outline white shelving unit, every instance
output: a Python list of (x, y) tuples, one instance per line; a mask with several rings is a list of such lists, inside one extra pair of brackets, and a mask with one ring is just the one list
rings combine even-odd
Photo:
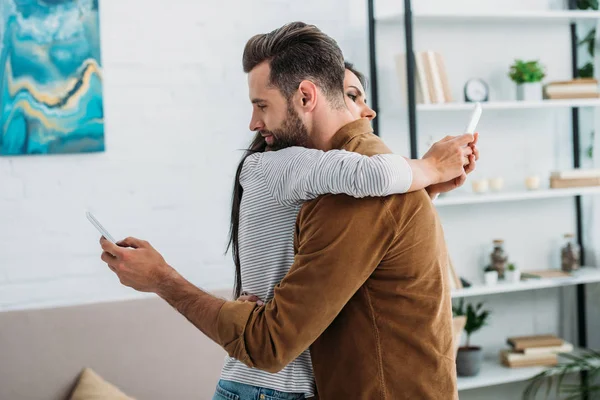
[[(575, 22), (600, 20), (600, 11), (558, 10), (539, 10), (541, 11), (489, 12), (444, 12), (416, 11), (412, 13), (414, 23), (476, 24), (503, 23), (508, 25), (521, 24), (545, 24), (549, 23), (568, 24)], [(452, 298), (497, 295), (517, 292), (578, 285), (588, 283), (600, 282), (600, 269), (586, 267), (576, 272), (567, 278), (556, 278), (530, 279), (515, 283), (500, 282), (492, 286), (474, 283), (471, 287), (452, 291)], [(434, 201), (437, 207), (563, 198), (576, 196), (600, 194), (600, 187), (585, 187), (584, 188), (552, 189), (547, 188), (533, 191), (511, 191), (483, 194), (450, 194)], [(479, 375), (474, 377), (458, 377), (458, 386), (459, 391), (525, 381), (544, 371), (545, 367), (512, 368), (503, 367), (497, 355), (484, 361)], [(600, 107), (600, 99), (583, 99), (531, 101), (497, 101), (482, 103), (484, 110), (554, 109), (580, 107)], [(416, 110), (420, 113), (471, 111), (474, 104), (457, 102), (441, 104), (416, 104)], [(403, 25), (405, 16), (401, 13), (383, 15), (379, 13), (375, 18), (377, 24)], [(399, 115), (406, 110), (398, 110)]]
[(434, 203), (436, 207), (489, 203), (523, 201), (529, 200), (558, 198), (571, 197), (579, 195), (583, 195), (600, 194), (600, 187), (582, 187), (580, 188), (554, 189), (544, 189), (525, 191), (502, 192), (485, 194), (474, 194), (454, 195), (450, 194), (439, 198)]
[(572, 286), (579, 284), (600, 282), (600, 269), (590, 267), (586, 267), (573, 273), (571, 277), (559, 278), (551, 278), (529, 279), (514, 283), (506, 282), (499, 282), (495, 285), (474, 284), (467, 288), (459, 289), (452, 291), (452, 298), (463, 298), (477, 296), (483, 296), (497, 294), (525, 291), (559, 287)]
[[(485, 102), (481, 103), (484, 110), (507, 110), (530, 109), (564, 108), (579, 107), (600, 107), (600, 99), (571, 99), (569, 100), (554, 100), (532, 101), (507, 101)], [(427, 104), (421, 104), (417, 105), (417, 110), (422, 112), (437, 111), (470, 111), (474, 108), (472, 103), (457, 103)]]
[(482, 364), (480, 374), (474, 377), (458, 377), (457, 382), (458, 390), (466, 390), (486, 387), (503, 384), (524, 381), (529, 379), (544, 371), (544, 367), (509, 368), (502, 365), (499, 359), (484, 359)]
[[(558, 22), (569, 23), (578, 21), (595, 20), (600, 19), (600, 11), (592, 11), (543, 10), (539, 11), (490, 12), (413, 12), (413, 19), (418, 22), (462, 22), (467, 21), (471, 22), (475, 21), (488, 23), (489, 22), (520, 22), (537, 23)], [(381, 16), (376, 20), (381, 23), (403, 23), (404, 14), (400, 14)]]

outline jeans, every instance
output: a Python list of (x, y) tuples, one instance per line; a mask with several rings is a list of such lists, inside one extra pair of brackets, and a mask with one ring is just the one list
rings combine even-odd
[(287, 393), (274, 390), (257, 387), (240, 383), (224, 380), (220, 380), (218, 384), (214, 395), (213, 400), (296, 400), (305, 399), (305, 395), (302, 393)]

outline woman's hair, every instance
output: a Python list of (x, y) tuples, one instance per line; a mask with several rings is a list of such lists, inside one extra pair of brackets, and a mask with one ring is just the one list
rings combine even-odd
[(350, 71), (355, 75), (356, 75), (361, 84), (366, 91), (367, 88), (367, 80), (364, 74), (363, 74), (356, 69), (355, 68), (353, 64), (347, 61), (345, 61), (345, 69), (349, 70)]
[(231, 247), (235, 268), (234, 298), (240, 297), (242, 284), (241, 279), (241, 266), (239, 254), (239, 226), (240, 208), (243, 192), (243, 188), (240, 183), (240, 177), (243, 165), (247, 157), (255, 153), (264, 152), (266, 148), (266, 142), (259, 132), (257, 133), (249, 147), (246, 151), (239, 164), (236, 172), (233, 191), (229, 239), (226, 251), (228, 251)]

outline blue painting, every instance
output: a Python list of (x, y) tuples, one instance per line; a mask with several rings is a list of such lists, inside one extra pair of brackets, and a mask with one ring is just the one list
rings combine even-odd
[(103, 112), (98, 0), (0, 0), (0, 155), (55, 154), (96, 152), (104, 150), (104, 116)]

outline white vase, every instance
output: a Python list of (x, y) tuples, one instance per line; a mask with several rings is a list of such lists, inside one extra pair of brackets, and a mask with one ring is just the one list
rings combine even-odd
[(488, 272), (484, 272), (484, 280), (485, 284), (490, 286), (493, 285), (497, 284), (498, 278), (498, 272), (496, 271), (486, 271)]
[(521, 271), (517, 269), (513, 270), (506, 270), (505, 273), (505, 277), (506, 281), (515, 283), (520, 281), (521, 275)]
[(492, 191), (493, 191), (497, 192), (502, 190), (504, 186), (504, 181), (502, 177), (494, 177), (496, 178), (491, 178), (489, 181), (489, 185)]
[(542, 82), (535, 82), (533, 83), (525, 83), (517, 85), (517, 100), (522, 101), (540, 101), (543, 99)]
[(525, 185), (528, 190), (535, 190), (539, 189), (540, 185), (540, 177), (536, 175), (531, 175), (533, 176), (528, 176), (525, 180)]

